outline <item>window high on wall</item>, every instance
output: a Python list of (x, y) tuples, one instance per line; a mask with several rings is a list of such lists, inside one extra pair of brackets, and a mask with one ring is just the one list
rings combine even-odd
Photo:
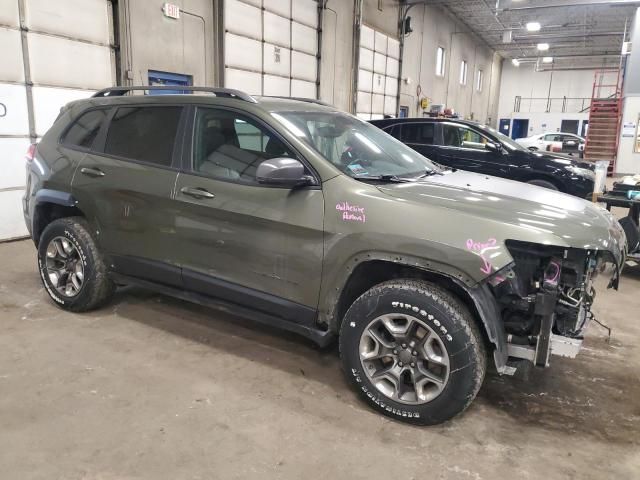
[(479, 92), (481, 92), (483, 87), (483, 78), (484, 74), (483, 70), (478, 70), (476, 78), (476, 90)]
[(464, 59), (461, 63), (460, 70), (460, 79), (459, 81), (461, 85), (466, 85), (467, 83), (467, 70), (468, 68), (467, 63)]
[(444, 76), (445, 72), (446, 55), (445, 50), (442, 46), (437, 48), (436, 59), (436, 75), (440, 76)]

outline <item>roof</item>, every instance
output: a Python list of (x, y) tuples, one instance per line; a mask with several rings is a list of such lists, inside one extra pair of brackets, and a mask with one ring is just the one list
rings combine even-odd
[(383, 119), (371, 120), (370, 123), (377, 125), (385, 124), (384, 125), (401, 123), (412, 122), (410, 123), (433, 122), (455, 122), (470, 125), (481, 125), (479, 122), (457, 118), (428, 117), (404, 117), (400, 118), (387, 118)]

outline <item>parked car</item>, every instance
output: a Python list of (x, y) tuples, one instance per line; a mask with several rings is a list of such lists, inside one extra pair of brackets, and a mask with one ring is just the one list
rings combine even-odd
[(202, 88), (212, 95), (123, 95), (152, 87), (120, 87), (98, 92), (94, 97), (69, 103), (35, 149), (30, 148), (24, 209), (26, 223), (37, 248), (38, 270), (47, 295), (62, 309), (81, 313), (108, 303), (118, 285), (138, 285), (173, 296), (214, 306), (301, 334), (323, 346), (338, 338), (342, 364), (348, 381), (371, 407), (390, 417), (416, 424), (438, 424), (465, 410), (478, 392), (490, 361), (501, 374), (514, 373), (508, 359), (526, 359), (540, 366), (548, 366), (550, 354), (575, 356), (580, 348), (594, 295), (592, 280), (604, 270), (616, 288), (624, 257), (624, 234), (614, 217), (594, 204), (551, 190), (470, 172), (445, 170), (367, 122), (312, 100), (256, 98), (235, 90)]
[(585, 143), (585, 139), (575, 134), (558, 132), (546, 132), (544, 133), (535, 135), (525, 138), (516, 139), (516, 142), (532, 151), (540, 151), (561, 152), (568, 150), (580, 152), (584, 152)]
[(531, 151), (493, 128), (475, 122), (453, 119), (421, 118), (376, 119), (370, 122), (428, 158), (447, 167), (506, 178), (548, 188), (583, 198), (590, 198), (594, 189), (595, 179), (594, 164), (587, 162), (583, 162), (564, 156)]

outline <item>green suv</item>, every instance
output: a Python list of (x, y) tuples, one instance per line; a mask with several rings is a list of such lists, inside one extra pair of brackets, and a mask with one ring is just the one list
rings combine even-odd
[(383, 414), (415, 424), (437, 424), (463, 411), (477, 395), (489, 363), (501, 374), (514, 373), (513, 361), (520, 358), (547, 367), (551, 354), (575, 357), (591, 315), (594, 276), (605, 271), (616, 288), (625, 256), (625, 234), (610, 213), (587, 201), (543, 188), (467, 172), (445, 170), (372, 125), (315, 100), (259, 97), (228, 89), (190, 87), (190, 95), (133, 95), (140, 90), (163, 90), (159, 87), (114, 87), (65, 106), (53, 126), (28, 154), (28, 184), (23, 206), (26, 222), (38, 250), (39, 272), (48, 295), (63, 309), (81, 313), (108, 302), (118, 285), (134, 284), (195, 302), (222, 307), (261, 322), (296, 332), (323, 346), (337, 339), (346, 376), (367, 403)]

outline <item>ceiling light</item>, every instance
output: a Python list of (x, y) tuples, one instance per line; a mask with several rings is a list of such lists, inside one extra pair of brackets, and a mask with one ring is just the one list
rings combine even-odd
[(548, 57), (543, 57), (542, 62), (545, 63), (552, 63), (553, 61), (553, 57), (552, 57), (546, 56)]
[(537, 49), (540, 51), (547, 51), (549, 48), (549, 44), (547, 43), (538, 43), (537, 45)]
[(520, 61), (519, 60), (514, 58), (513, 60), (512, 58), (512, 64), (517, 67), (520, 65)]
[(541, 24), (538, 22), (528, 22), (527, 24), (526, 22), (526, 27), (527, 31), (533, 32), (537, 32), (540, 31), (541, 27)]

